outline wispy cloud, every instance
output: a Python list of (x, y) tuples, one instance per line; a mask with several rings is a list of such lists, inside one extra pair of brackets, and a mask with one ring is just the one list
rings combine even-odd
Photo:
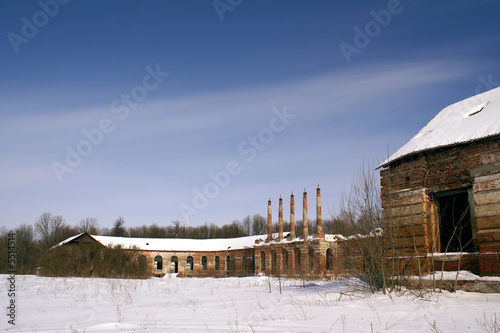
[[(250, 214), (260, 211), (259, 200), (278, 191), (287, 193), (318, 182), (324, 183), (330, 188), (324, 191), (325, 202), (334, 202), (342, 185), (353, 173), (344, 174), (340, 177), (332, 168), (335, 164), (348, 169), (360, 163), (363, 154), (385, 154), (385, 135), (379, 134), (392, 130), (386, 127), (367, 131), (362, 119), (389, 112), (411, 112), (418, 102), (409, 98), (429, 93), (439, 87), (471, 73), (471, 65), (433, 61), (363, 66), (280, 84), (251, 87), (146, 101), (133, 111), (127, 119), (119, 121), (107, 104), (100, 107), (34, 116), (12, 115), (5, 117), (0, 125), (3, 140), (10, 140), (10, 146), (2, 149), (5, 156), (0, 181), (3, 186), (39, 192), (43, 188), (45, 196), (40, 200), (53, 207), (62, 190), (67, 196), (55, 206), (71, 206), (74, 219), (91, 214), (87, 208), (107, 202), (109, 216), (120, 214), (139, 217), (146, 208), (150, 212), (141, 216), (167, 216), (171, 219), (181, 218), (177, 207), (180, 202), (191, 200), (193, 188), (202, 186), (209, 179), (208, 172), (220, 170), (230, 160), (244, 161), (237, 150), (239, 144), (268, 124), (273, 109), (285, 107), (297, 118), (250, 164), (244, 164), (242, 173), (202, 212), (190, 222), (197, 224), (209, 221), (225, 222), (246, 212)], [(69, 183), (59, 184), (50, 172), (50, 162), (65, 159), (65, 147), (74, 145), (83, 138), (80, 131), (97, 126), (101, 118), (111, 118), (116, 126), (115, 132), (106, 135), (103, 141), (73, 174), (68, 175)], [(375, 142), (380, 143), (380, 150), (372, 151)], [(22, 157), (35, 151), (38, 153), (27, 159)], [(74, 201), (83, 200), (85, 205), (77, 205)]]

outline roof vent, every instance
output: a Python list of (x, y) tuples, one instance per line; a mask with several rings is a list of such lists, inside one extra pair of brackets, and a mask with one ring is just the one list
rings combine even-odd
[(490, 103), (488, 102), (484, 102), (486, 103), (481, 103), (481, 104), (477, 106), (472, 109), (467, 113), (466, 113), (465, 117), (470, 117), (479, 113)]

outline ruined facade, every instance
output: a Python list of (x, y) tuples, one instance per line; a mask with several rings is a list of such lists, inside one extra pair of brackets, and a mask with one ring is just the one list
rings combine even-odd
[(405, 145), (381, 165), (381, 186), (384, 228), (388, 258), (396, 256), (410, 258), (407, 267), (409, 271), (451, 270), (464, 269), (483, 275), (500, 275), (500, 87), (452, 105), (444, 109)]
[(280, 197), (278, 212), (278, 233), (272, 233), (272, 225), (273, 217), (270, 199), (268, 203), (268, 234), (228, 239), (153, 239), (89, 235), (85, 233), (69, 238), (56, 246), (67, 246), (79, 244), (96, 243), (109, 247), (119, 246), (123, 249), (139, 252), (139, 260), (144, 262), (146, 267), (151, 270), (154, 276), (162, 277), (168, 274), (174, 274), (181, 277), (216, 277), (262, 275), (289, 276), (302, 277), (306, 276), (323, 277), (331, 275), (341, 275), (343, 269), (341, 257), (341, 244), (348, 241), (340, 235), (326, 235), (322, 232), (321, 199), (320, 188), (316, 192), (316, 215), (317, 233), (313, 235), (308, 234), (308, 221), (307, 192), (303, 193), (303, 211), (304, 231), (302, 235), (295, 235), (295, 211), (294, 194), (290, 198), (290, 218), (291, 230), (285, 234), (283, 230), (283, 203)]

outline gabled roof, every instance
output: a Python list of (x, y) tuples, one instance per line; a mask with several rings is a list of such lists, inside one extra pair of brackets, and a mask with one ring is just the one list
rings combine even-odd
[(444, 108), (424, 127), (411, 139), (378, 167), (387, 167), (390, 163), (407, 156), (433, 149), (471, 142), (477, 140), (500, 135), (500, 88), (497, 88), (456, 103)]
[(66, 244), (76, 243), (81, 238), (88, 238), (85, 240), (95, 241), (97, 242), (92, 236), (84, 232), (68, 238), (50, 248), (51, 249), (53, 249)]

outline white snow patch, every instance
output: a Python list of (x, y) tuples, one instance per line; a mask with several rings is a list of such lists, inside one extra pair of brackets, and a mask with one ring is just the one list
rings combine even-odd
[[(500, 294), (485, 294), (461, 292), (432, 294), (416, 298), (411, 292), (402, 296), (377, 294), (365, 294), (360, 291), (366, 286), (356, 277), (340, 281), (307, 281), (282, 279), (283, 293), (279, 293), (279, 280), (266, 277), (228, 278), (219, 279), (207, 278), (137, 280), (88, 278), (50, 278), (31, 276), (16, 276), (16, 326), (8, 325), (6, 315), (1, 321), (0, 330), (10, 332), (36, 332), (40, 333), (73, 332), (286, 332), (426, 332), (434, 331), (451, 332), (481, 332), (480, 323), (500, 316)], [(0, 290), (1, 295), (7, 295), (7, 283), (1, 283)], [(3, 306), (7, 307), (6, 298), (2, 298)], [(1, 279), (6, 280), (7, 276), (2, 274)]]

